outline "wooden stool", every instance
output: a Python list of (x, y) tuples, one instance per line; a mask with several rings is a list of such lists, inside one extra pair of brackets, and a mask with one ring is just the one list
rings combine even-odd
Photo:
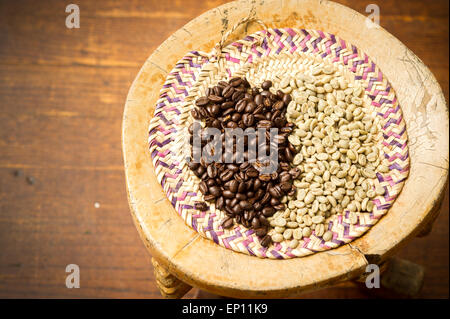
[[(423, 267), (391, 257), (414, 236), (422, 236), (429, 232), (439, 210), (448, 176), (449, 158), (448, 136), (449, 132), (447, 107), (440, 87), (426, 66), (399, 41), (383, 29), (367, 23), (364, 16), (346, 7), (329, 1), (302, 0), (267, 0), (263, 2), (242, 1), (229, 3), (207, 12), (189, 23), (169, 37), (146, 61), (130, 89), (125, 106), (122, 137), (127, 187), (131, 212), (142, 239), (152, 255), (157, 283), (163, 297), (180, 298), (193, 286), (218, 295), (241, 298), (265, 298), (293, 296), (305, 291), (337, 285), (355, 285), (364, 280), (366, 266), (371, 263), (379, 264), (385, 272), (381, 277), (381, 285), (399, 294), (413, 295), (419, 291), (423, 278)], [(375, 61), (395, 89), (407, 124), (411, 165), (410, 175), (400, 195), (388, 213), (364, 236), (344, 246), (305, 257), (286, 260), (261, 259), (234, 252), (202, 237), (183, 222), (167, 199), (155, 176), (147, 142), (149, 121), (153, 114), (159, 91), (168, 73), (179, 59), (190, 50), (201, 50), (209, 52), (227, 28), (252, 11), (271, 28), (292, 27), (322, 30), (335, 34), (351, 42), (364, 51)], [(252, 24), (247, 30), (237, 30), (234, 40), (258, 30)], [(378, 44), (372, 45), (374, 38)]]

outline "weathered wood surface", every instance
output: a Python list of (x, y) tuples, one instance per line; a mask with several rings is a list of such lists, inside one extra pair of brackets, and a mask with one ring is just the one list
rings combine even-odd
[[(147, 58), (164, 40), (183, 25), (203, 12), (227, 1), (90, 1), (77, 1), (81, 11), (81, 29), (67, 30), (64, 25), (66, 4), (60, 1), (41, 1), (39, 7), (30, 2), (0, 1), (0, 217), (0, 297), (156, 297), (161, 297), (153, 276), (151, 259), (140, 241), (130, 217), (125, 190), (120, 138), (123, 104), (132, 81)], [(436, 77), (448, 100), (448, 1), (391, 1), (381, 2), (381, 25), (404, 43), (423, 60)], [(421, 297), (448, 297), (448, 191), (441, 212), (429, 237), (417, 239), (402, 249), (400, 256), (426, 267), (425, 282)], [(355, 289), (333, 288), (307, 294), (305, 297), (365, 297), (363, 293)], [(81, 271), (81, 289), (65, 288), (65, 266), (70, 263), (79, 264)], [(364, 14), (367, 3), (363, 1), (338, 1)], [(26, 176), (34, 176), (37, 181), (33, 186), (26, 183)], [(15, 177), (12, 172), (17, 169), (23, 170), (24, 177)], [(93, 206), (98, 201), (100, 208)]]

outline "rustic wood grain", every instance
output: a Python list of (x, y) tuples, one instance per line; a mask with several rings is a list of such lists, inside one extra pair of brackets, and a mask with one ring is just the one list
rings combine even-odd
[[(78, 1), (81, 13), (81, 28), (70, 30), (64, 27), (65, 3), (60, 1), (41, 1), (38, 7), (31, 1), (0, 1), (0, 297), (65, 297), (160, 298), (153, 276), (150, 258), (141, 242), (130, 217), (126, 197), (120, 139), (123, 105), (129, 86), (149, 54), (173, 32), (198, 15), (228, 1)], [(423, 60), (437, 78), (448, 101), (448, 1), (389, 1), (380, 2), (382, 26), (398, 38)], [(429, 237), (414, 239), (399, 255), (426, 267), (425, 282), (421, 297), (448, 298), (448, 189), (445, 203)], [(346, 288), (332, 288), (308, 294), (304, 297), (367, 297), (364, 291)], [(71, 263), (79, 264), (81, 272), (81, 289), (65, 288), (65, 266)], [(339, 1), (364, 14), (367, 1)], [(33, 176), (37, 182), (30, 186), (26, 176)], [(14, 170), (23, 171), (23, 176), (14, 177)]]

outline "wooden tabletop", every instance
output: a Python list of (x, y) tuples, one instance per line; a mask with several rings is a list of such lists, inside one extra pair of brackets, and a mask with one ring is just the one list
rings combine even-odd
[[(100, 1), (76, 1), (80, 9), (80, 29), (68, 29), (65, 25), (65, 2), (56, 1), (41, 1), (40, 6), (33, 6), (31, 2), (0, 2), (0, 284), (0, 297), (96, 297), (158, 298), (159, 294), (153, 279), (150, 258), (135, 229), (129, 212), (125, 188), (120, 137), (123, 106), (130, 85), (148, 55), (173, 32), (198, 15), (228, 1)], [(448, 101), (448, 1), (391, 1), (380, 1), (381, 25), (417, 54), (436, 76)], [(441, 213), (429, 237), (414, 240), (401, 252), (401, 256), (426, 267), (425, 285), (421, 297), (448, 297), (448, 189)], [(309, 294), (304, 297), (366, 297), (365, 293), (352, 289), (332, 288)], [(67, 289), (65, 268), (69, 264), (80, 265), (81, 289)], [(339, 2), (365, 14), (366, 1), (347, 0)]]

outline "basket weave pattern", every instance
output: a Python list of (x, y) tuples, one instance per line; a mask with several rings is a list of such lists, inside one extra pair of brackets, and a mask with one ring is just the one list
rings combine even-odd
[[(359, 49), (334, 35), (320, 31), (286, 28), (284, 29), (268, 29), (251, 35), (224, 48), (218, 61), (206, 53), (195, 51), (190, 52), (178, 62), (167, 78), (161, 91), (149, 129), (149, 144), (156, 175), (172, 205), (187, 224), (203, 236), (228, 249), (264, 258), (276, 258), (283, 259), (304, 256), (320, 251), (331, 249), (352, 241), (363, 234), (387, 212), (400, 192), (409, 171), (409, 159), (406, 128), (402, 113), (393, 89), (376, 65)], [(333, 233), (333, 238), (327, 242), (313, 233), (309, 238), (304, 238), (302, 245), (295, 249), (289, 248), (286, 242), (275, 244), (268, 248), (263, 248), (254, 232), (241, 225), (236, 225), (226, 231), (219, 225), (225, 215), (211, 204), (209, 210), (201, 212), (194, 209), (194, 203), (203, 199), (198, 187), (200, 180), (188, 169), (183, 151), (186, 146), (187, 128), (192, 121), (190, 111), (194, 106), (195, 99), (205, 94), (206, 88), (215, 85), (218, 81), (237, 76), (245, 76), (252, 86), (259, 86), (264, 80), (285, 74), (293, 75), (309, 65), (321, 61), (333, 64), (351, 75), (355, 81), (365, 88), (365, 95), (369, 97), (375, 114), (382, 126), (378, 145), (384, 157), (390, 162), (390, 173), (383, 174), (377, 173), (377, 179), (385, 189), (385, 194), (374, 199), (375, 209), (369, 213), (358, 213), (358, 222), (352, 225), (348, 219), (349, 212), (328, 218), (328, 227)]]

